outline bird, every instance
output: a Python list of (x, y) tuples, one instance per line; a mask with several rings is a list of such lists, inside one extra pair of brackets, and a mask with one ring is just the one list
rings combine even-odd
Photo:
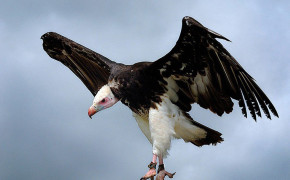
[(186, 16), (182, 19), (182, 25), (180, 35), (175, 45), (170, 52), (153, 62), (140, 62), (130, 65), (115, 62), (55, 32), (48, 32), (41, 36), (43, 43), (43, 48), (49, 56), (65, 65), (79, 78), (94, 96), (93, 102), (87, 113), (90, 118), (99, 111), (109, 108), (120, 101), (132, 110), (132, 114), (141, 130), (152, 146), (152, 160), (148, 166), (149, 170), (140, 180), (153, 179), (162, 180), (167, 176), (173, 179), (174, 173), (166, 172), (163, 160), (167, 157), (173, 139), (181, 139), (199, 147), (205, 145), (215, 145), (223, 141), (222, 134), (194, 120), (189, 113), (193, 105), (197, 104), (201, 107), (221, 116), (225, 113), (232, 113), (234, 105), (233, 101), (237, 101), (243, 115), (247, 118), (248, 110), (254, 120), (264, 112), (265, 116), (271, 120), (271, 114), (279, 117), (273, 104), (257, 84), (252, 76), (248, 74), (232, 55), (228, 52), (218, 40), (230, 41), (230, 40), (204, 26), (192, 17)]

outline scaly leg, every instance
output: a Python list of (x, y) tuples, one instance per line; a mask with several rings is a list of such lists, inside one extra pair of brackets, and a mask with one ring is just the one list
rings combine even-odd
[(157, 155), (155, 154), (153, 154), (152, 162), (148, 165), (149, 169), (149, 171), (139, 180), (146, 180), (150, 178), (152, 180), (154, 180), (154, 176), (156, 175), (156, 169), (157, 159)]
[(166, 171), (165, 170), (163, 161), (163, 157), (160, 155), (159, 157), (158, 155), (159, 161), (159, 165), (157, 173), (158, 171), (158, 173), (156, 177), (156, 180), (164, 180), (164, 179), (166, 175), (170, 178), (173, 178), (174, 174), (175, 176), (175, 171), (174, 173), (170, 173)]

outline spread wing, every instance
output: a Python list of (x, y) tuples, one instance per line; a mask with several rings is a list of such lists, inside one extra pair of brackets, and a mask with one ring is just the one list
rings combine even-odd
[(278, 118), (278, 114), (274, 106), (265, 94), (259, 87), (254, 80), (231, 55), (215, 38), (223, 39), (229, 41), (228, 39), (208, 29), (192, 18), (190, 17), (184, 17), (182, 23), (182, 28), (180, 36), (174, 48), (166, 55), (152, 64), (150, 68), (157, 70), (164, 79), (169, 78), (173, 79), (178, 88), (171, 87), (177, 91), (178, 99), (175, 103), (185, 111), (189, 111), (192, 103), (197, 103), (204, 108), (208, 108), (213, 112), (221, 116), (224, 112), (229, 113), (232, 111), (233, 105), (231, 98), (238, 100), (244, 116), (247, 117), (246, 106), (247, 105), (251, 115), (256, 121), (256, 115), (261, 116), (260, 106), (268, 118), (271, 118), (269, 110)]
[(78, 76), (94, 96), (95, 96), (98, 91), (103, 85), (107, 84), (112, 68), (119, 65), (103, 56), (71, 40), (56, 33), (52, 32), (48, 32), (41, 37), (43, 40), (43, 47), (44, 49), (50, 57), (59, 61), (69, 68), (74, 74)]

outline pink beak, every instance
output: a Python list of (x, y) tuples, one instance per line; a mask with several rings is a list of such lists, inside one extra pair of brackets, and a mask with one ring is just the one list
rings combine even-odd
[(92, 120), (91, 116), (92, 116), (97, 112), (95, 108), (91, 106), (88, 111), (88, 115)]

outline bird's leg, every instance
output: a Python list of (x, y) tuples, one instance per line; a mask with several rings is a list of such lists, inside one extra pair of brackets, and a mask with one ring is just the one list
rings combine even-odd
[(139, 180), (146, 180), (150, 178), (152, 180), (154, 180), (154, 176), (156, 175), (156, 171), (157, 159), (157, 155), (155, 154), (153, 154), (152, 162), (148, 165), (149, 169), (149, 171)]
[(166, 171), (165, 170), (163, 160), (163, 158), (161, 154), (159, 157), (158, 155), (159, 161), (159, 165), (157, 173), (158, 173), (156, 177), (156, 180), (164, 180), (164, 179), (166, 175), (170, 178), (173, 178), (174, 174), (175, 176), (175, 171), (174, 173), (170, 173)]

